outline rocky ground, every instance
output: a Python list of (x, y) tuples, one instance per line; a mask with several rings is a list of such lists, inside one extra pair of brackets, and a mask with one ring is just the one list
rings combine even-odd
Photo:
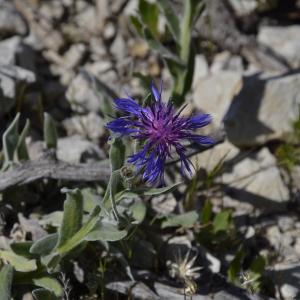
[[(279, 7), (265, 6), (268, 1), (242, 1), (230, 0), (230, 13), (235, 15), (231, 23), (226, 23), (230, 32), (219, 34), (214, 22), (210, 35), (204, 29), (203, 20), (205, 16), (218, 17), (218, 12), (211, 3), (194, 27), (193, 38), (197, 46), (192, 90), (187, 96), (190, 109), (212, 113), (213, 122), (208, 132), (223, 129), (227, 136), (224, 142), (192, 158), (193, 163), (208, 173), (223, 161), (213, 178), (213, 184), (197, 193), (198, 198), (209, 197), (213, 204), (213, 211), (217, 212), (225, 208), (232, 209), (234, 222), (238, 232), (249, 249), (266, 257), (267, 264), (264, 276), (273, 281), (273, 292), (262, 292), (260, 296), (244, 290), (245, 286), (237, 287), (225, 281), (221, 269), (233, 259), (234, 254), (209, 251), (212, 263), (208, 270), (211, 281), (220, 282), (221, 288), (211, 289), (205, 278), (200, 278), (200, 294), (193, 295), (193, 299), (211, 299), (211, 293), (215, 295), (213, 299), (259, 299), (264, 296), (279, 299), (300, 299), (300, 158), (299, 154), (300, 132), (300, 5), (299, 1), (279, 1)], [(145, 91), (136, 72), (157, 79), (163, 78), (166, 98), (170, 93), (172, 78), (164, 64), (158, 51), (152, 51), (144, 40), (138, 37), (130, 21), (130, 16), (136, 13), (138, 1), (133, 0), (99, 1), (63, 0), (42, 1), (38, 0), (0, 0), (0, 131), (2, 135), (17, 113), (21, 111), (21, 125), (25, 124), (26, 117), (31, 121), (31, 134), (27, 141), (31, 161), (39, 159), (43, 150), (42, 115), (45, 110), (57, 121), (59, 136), (57, 155), (58, 159), (72, 163), (100, 161), (107, 157), (107, 132), (104, 126), (109, 118), (109, 99), (125, 94), (127, 89), (132, 96), (141, 96)], [(0, 248), (6, 249), (12, 240), (25, 240), (29, 231), (34, 241), (44, 234), (43, 225), (33, 226), (40, 201), (51, 201), (52, 195), (36, 188), (16, 194), (11, 189), (3, 191), (1, 208), (10, 225), (3, 225), (6, 230), (0, 231)], [(110, 282), (106, 285), (108, 289), (124, 294), (130, 293), (138, 299), (184, 299), (168, 282), (162, 283), (154, 279), (155, 293), (142, 282), (133, 286), (131, 281)], [(175, 211), (176, 201), (172, 199), (153, 199), (153, 210), (166, 209), (170, 212)], [(150, 281), (151, 273), (146, 262), (136, 276)], [(193, 243), (192, 233), (188, 232), (172, 243), (177, 244)], [(142, 251), (151, 252), (146, 244), (140, 244)], [(181, 1), (173, 1), (179, 11)], [(140, 256), (136, 261), (141, 265), (143, 260)], [(31, 299), (30, 294), (26, 294), (23, 299)], [(218, 18), (220, 25), (225, 20)], [(49, 212), (53, 211), (49, 202)]]

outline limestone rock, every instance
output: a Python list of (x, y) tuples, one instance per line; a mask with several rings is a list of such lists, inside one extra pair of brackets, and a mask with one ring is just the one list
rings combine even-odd
[(300, 282), (300, 267), (299, 263), (280, 263), (275, 265), (272, 269), (273, 269), (270, 273), (275, 283), (276, 284), (280, 287), (280, 291), (282, 295), (283, 299), (288, 300), (295, 299), (299, 299), (300, 295), (300, 288), (299, 290)]
[(209, 69), (207, 61), (204, 55), (199, 55), (199, 54), (195, 56), (194, 71), (193, 81), (192, 86), (194, 90), (197, 86), (197, 84), (202, 78), (207, 76), (209, 72)]
[[(289, 200), (289, 192), (280, 175), (280, 172), (276, 165), (276, 159), (267, 148), (263, 148), (258, 153), (248, 154), (244, 153), (245, 158), (235, 163), (229, 171), (228, 173), (224, 173), (222, 177), (222, 182), (227, 189), (227, 193), (234, 199), (252, 204), (256, 208), (260, 209), (267, 212), (274, 211), (282, 211), (285, 207), (285, 202)], [(239, 157), (242, 158), (243, 154)]]
[(18, 52), (20, 45), (20, 41), (21, 43), (20, 37), (13, 37), (8, 39), (0, 41), (0, 65), (15, 65), (16, 63), (16, 53)]
[(231, 5), (235, 12), (238, 16), (243, 16), (247, 15), (251, 13), (256, 9), (258, 5), (258, 1), (254, 0), (229, 0), (230, 5)]
[[(292, 122), (296, 120), (299, 116), (300, 94), (300, 73), (282, 76), (270, 75), (255, 75), (244, 77), (243, 86), (239, 94), (235, 96), (224, 118), (225, 127), (228, 138), (232, 143), (238, 146), (247, 146), (260, 145), (275, 139), (283, 139), (292, 132)], [(219, 108), (215, 103), (209, 107), (210, 111), (214, 111), (215, 106), (219, 112), (222, 103)], [(207, 101), (213, 102), (210, 98)], [(215, 92), (210, 93), (215, 94)]]
[(232, 100), (236, 93), (238, 93), (241, 87), (242, 81), (242, 77), (239, 73), (227, 71), (222, 72), (205, 78), (201, 78), (196, 85), (193, 95), (193, 99), (196, 107), (199, 109), (212, 114), (214, 123), (219, 126), (226, 112), (230, 105)]
[(24, 20), (10, 2), (4, 2), (4, 1), (0, 3), (0, 36), (21, 35), (25, 35), (27, 32), (27, 25)]
[(259, 30), (258, 41), (266, 45), (272, 49), (276, 53), (285, 58), (288, 63), (294, 68), (300, 68), (300, 38), (299, 40), (300, 32), (300, 25), (294, 25), (292, 26), (262, 26)]
[(89, 141), (85, 140), (78, 136), (74, 136), (70, 137), (62, 138), (58, 140), (57, 153), (57, 159), (71, 163), (87, 162), (93, 160), (99, 160), (104, 157), (104, 155), (100, 148), (95, 145)]
[(16, 66), (8, 65), (0, 65), (0, 116), (10, 111), (13, 106), (14, 106), (17, 86), (17, 81), (22, 81), (27, 83), (31, 83), (35, 82), (35, 74), (30, 71), (24, 69)]
[(95, 113), (92, 112), (87, 115), (79, 116), (74, 116), (70, 118), (63, 121), (63, 125), (65, 128), (68, 134), (68, 136), (73, 135), (79, 135), (87, 138), (93, 140), (97, 140), (103, 135), (105, 131), (104, 126), (105, 125), (103, 120), (100, 116)]
[(210, 69), (212, 74), (216, 74), (224, 70), (227, 71), (243, 72), (244, 70), (243, 66), (242, 57), (238, 55), (233, 55), (228, 51), (223, 51), (215, 56), (212, 64)]
[(66, 98), (70, 103), (73, 110), (80, 113), (89, 112), (99, 112), (101, 109), (101, 103), (99, 98), (99, 94), (94, 90), (90, 83), (84, 75), (78, 74), (71, 82), (66, 93)]
[(239, 149), (227, 141), (224, 142), (200, 154), (193, 157), (192, 158), (193, 165), (197, 168), (203, 168), (208, 171), (210, 171), (214, 169), (222, 160), (226, 161), (234, 159), (239, 153)]

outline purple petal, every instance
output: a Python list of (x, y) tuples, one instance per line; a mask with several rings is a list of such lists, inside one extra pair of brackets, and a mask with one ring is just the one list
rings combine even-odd
[(184, 147), (180, 144), (178, 142), (175, 146), (176, 151), (178, 154), (180, 158), (181, 164), (181, 173), (184, 174), (186, 173), (186, 171), (190, 174), (188, 175), (192, 175), (192, 171), (190, 165), (191, 167), (191, 163), (187, 157), (186, 158), (185, 151), (186, 151)]
[(161, 91), (160, 93), (152, 80), (151, 87), (152, 94), (157, 102), (160, 102), (161, 100)]
[(135, 116), (139, 116), (142, 110), (142, 107), (132, 99), (128, 98), (120, 98), (114, 100), (115, 103), (117, 108), (125, 112), (133, 114)]
[(141, 165), (145, 164), (145, 163), (147, 160), (146, 156), (147, 154), (148, 148), (149, 150), (150, 145), (148, 142), (143, 148), (142, 150), (134, 154), (129, 157), (128, 162), (131, 163), (135, 164), (137, 167), (141, 167)]
[(159, 185), (164, 185), (164, 170), (165, 160), (166, 160), (165, 156), (158, 156), (155, 149), (150, 155), (147, 161), (144, 172), (143, 177), (143, 179), (147, 182), (152, 184), (157, 183), (161, 184)]
[(204, 145), (213, 145), (215, 143), (214, 139), (208, 136), (198, 135), (191, 135), (191, 136), (187, 138), (197, 143)]
[(209, 124), (212, 120), (211, 116), (208, 114), (199, 114), (194, 116), (189, 119), (191, 125), (190, 126), (191, 129), (195, 129), (203, 127)]
[(131, 127), (133, 124), (133, 122), (129, 120), (122, 118), (118, 118), (110, 122), (106, 125), (106, 128), (114, 132), (119, 133), (123, 135), (128, 135), (132, 133), (135, 133), (139, 130), (135, 129), (131, 128)]

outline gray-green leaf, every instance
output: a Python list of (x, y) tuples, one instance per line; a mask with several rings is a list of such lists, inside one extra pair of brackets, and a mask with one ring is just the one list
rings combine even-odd
[(46, 289), (44, 289), (40, 288), (42, 289), (37, 289), (32, 292), (33, 295), (36, 300), (61, 300), (61, 297), (57, 297), (50, 291)]
[(126, 237), (128, 231), (124, 230), (119, 230), (117, 226), (111, 223), (103, 222), (98, 222), (98, 223), (92, 231), (86, 236), (85, 240), (90, 241), (107, 241), (112, 242), (116, 241), (121, 240)]
[(44, 113), (44, 139), (46, 146), (47, 149), (56, 148), (57, 146), (57, 141), (58, 137), (57, 136), (57, 132), (56, 125), (52, 117), (48, 113)]
[(28, 272), (33, 271), (37, 269), (36, 261), (33, 259), (31, 259), (31, 260), (24, 257), (20, 256), (9, 250), (0, 250), (0, 258), (5, 260), (6, 261), (7, 261), (14, 267), (16, 271), (23, 272)]
[(54, 294), (55, 296), (60, 297), (63, 295), (63, 289), (60, 283), (55, 278), (47, 277), (41, 277), (39, 278), (33, 279), (33, 283), (37, 286), (46, 289)]
[(13, 161), (14, 157), (14, 154), (18, 144), (19, 134), (18, 136), (18, 131), (19, 123), (20, 113), (18, 113), (13, 121), (4, 133), (2, 138), (3, 142), (3, 147), (4, 159), (6, 163), (9, 162)]
[(169, 216), (162, 224), (162, 228), (171, 227), (178, 227), (178, 226), (186, 228), (192, 227), (197, 221), (199, 217), (198, 213), (195, 211), (191, 211), (180, 215)]
[(11, 298), (11, 289), (13, 274), (13, 270), (12, 266), (8, 265), (4, 265), (1, 270), (0, 273), (0, 300), (10, 300)]
[(83, 212), (83, 198), (80, 190), (77, 189), (73, 190), (67, 190), (67, 198), (64, 203), (64, 211), (62, 224), (60, 228), (59, 234), (59, 238), (58, 242), (57, 247), (59, 247), (64, 244), (77, 233), (80, 228), (82, 224)]

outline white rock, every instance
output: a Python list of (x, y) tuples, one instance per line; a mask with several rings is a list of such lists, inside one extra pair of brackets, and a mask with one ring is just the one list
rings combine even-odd
[(279, 227), (282, 232), (285, 232), (293, 229), (294, 228), (295, 220), (290, 216), (278, 216), (277, 220), (278, 224)]
[(78, 74), (71, 82), (67, 90), (66, 95), (67, 100), (69, 101), (73, 110), (80, 113), (89, 112), (97, 112), (101, 110), (101, 102), (99, 98), (99, 94), (94, 90), (90, 83), (84, 75)]
[(10, 65), (0, 65), (0, 116), (10, 111), (12, 107), (13, 107), (15, 103), (16, 89), (16, 81), (23, 81), (29, 83), (35, 82), (35, 74), (30, 71), (21, 68), (16, 66)]
[(68, 136), (73, 135), (79, 135), (87, 138), (93, 140), (97, 140), (103, 135), (105, 131), (104, 126), (105, 124), (103, 120), (100, 116), (95, 113), (92, 112), (87, 115), (81, 116), (75, 116), (71, 118), (63, 120), (63, 125), (67, 132)]
[[(250, 146), (263, 144), (274, 139), (283, 139), (292, 132), (292, 122), (296, 120), (299, 116), (300, 94), (300, 73), (285, 76), (265, 75), (255, 75), (244, 78), (243, 87), (238, 95), (234, 99), (229, 108), (224, 119), (225, 127), (228, 138), (234, 144), (238, 146)], [(208, 107), (213, 111), (214, 107), (219, 111), (218, 106)], [(211, 99), (206, 100), (211, 102)], [(220, 106), (222, 105), (220, 100)]]
[(88, 141), (83, 139), (79, 136), (73, 136), (69, 137), (58, 139), (57, 152), (57, 157), (58, 159), (66, 162), (73, 163), (86, 162), (92, 160), (99, 160), (104, 157), (104, 155), (100, 148), (94, 144)]
[(117, 61), (121, 61), (124, 60), (127, 54), (127, 46), (123, 36), (120, 34), (118, 34), (114, 40), (110, 48), (111, 52), (114, 56)]
[(192, 86), (194, 90), (196, 88), (199, 81), (200, 80), (208, 75), (209, 71), (209, 69), (208, 64), (204, 55), (200, 55), (198, 54), (195, 56), (194, 71), (193, 81)]
[(239, 149), (227, 141), (224, 142), (208, 150), (193, 157), (192, 158), (193, 165), (194, 165), (196, 169), (203, 168), (208, 171), (210, 171), (214, 169), (222, 160), (226, 161), (232, 159), (239, 154)]
[(64, 66), (69, 69), (71, 69), (77, 67), (80, 63), (86, 51), (86, 47), (84, 44), (78, 43), (80, 44), (73, 44), (67, 52), (65, 53), (64, 58)]
[(99, 26), (100, 28), (100, 23), (98, 19), (97, 12), (97, 10), (95, 10), (95, 7), (89, 4), (85, 1), (83, 1), (82, 4), (83, 7), (80, 9), (79, 7), (80, 12), (76, 15), (76, 24), (77, 22), (79, 28), (81, 28), (86, 31), (87, 31), (88, 34), (95, 33), (93, 34), (97, 33)]
[(296, 298), (299, 294), (299, 288), (291, 285), (289, 284), (283, 284), (280, 289), (282, 295), (284, 299), (288, 300), (292, 300), (296, 299)]
[(292, 67), (296, 68), (300, 68), (300, 25), (294, 25), (292, 26), (262, 26), (259, 30), (258, 37), (258, 41), (268, 46), (276, 53), (280, 55), (288, 61)]
[(241, 57), (237, 55), (233, 55), (228, 51), (223, 51), (215, 56), (212, 64), (210, 70), (212, 74), (216, 74), (222, 71), (229, 71), (242, 72), (244, 71), (242, 59)]
[(0, 41), (0, 65), (15, 65), (16, 63), (16, 55), (20, 48), (20, 45), (21, 41), (20, 37), (13, 37), (8, 39)]
[(247, 15), (251, 13), (256, 9), (258, 5), (258, 1), (254, 0), (229, 0), (229, 1), (237, 15), (239, 16), (243, 16)]
[(225, 114), (230, 105), (233, 98), (239, 91), (241, 87), (242, 83), (242, 77), (239, 73), (233, 72), (225, 71), (218, 74), (212, 75), (205, 78), (201, 78), (197, 83), (194, 89), (193, 95), (193, 99), (196, 107), (199, 109), (209, 113), (213, 116), (213, 122), (218, 126), (220, 125)]
[(13, 35), (25, 35), (27, 31), (27, 25), (24, 20), (18, 12), (9, 1), (1, 3), (0, 4), (0, 36)]
[(285, 205), (282, 203), (289, 199), (289, 191), (282, 181), (279, 170), (276, 165), (276, 159), (267, 148), (264, 148), (254, 155), (249, 155), (244, 159), (233, 165), (231, 172), (223, 174), (222, 181), (231, 191), (230, 193), (232, 198), (247, 202), (253, 205), (254, 207), (259, 208), (265, 211), (275, 211), (283, 209)]

